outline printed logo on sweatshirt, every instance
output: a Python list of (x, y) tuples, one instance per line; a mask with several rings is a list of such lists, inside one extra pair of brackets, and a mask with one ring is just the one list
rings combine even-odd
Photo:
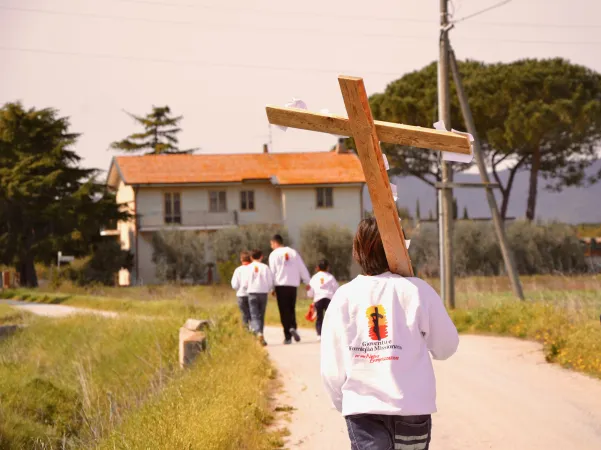
[(388, 325), (385, 308), (381, 305), (375, 305), (367, 308), (366, 312), (366, 316), (368, 320), (369, 324), (369, 337), (374, 341), (380, 341), (388, 336)]
[(285, 255), (285, 261), (289, 261), (289, 254), (287, 253), (285, 253), (284, 257)]
[(256, 273), (260, 272), (259, 271), (259, 267), (257, 266), (255, 266), (254, 271)]
[(323, 277), (321, 278), (320, 279), (320, 284), (322, 284), (323, 285), (325, 281)]

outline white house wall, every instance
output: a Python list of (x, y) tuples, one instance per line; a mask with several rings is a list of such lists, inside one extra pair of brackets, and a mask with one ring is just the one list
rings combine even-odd
[[(209, 213), (209, 190), (226, 190), (227, 210), (232, 214), (234, 210), (238, 211), (239, 225), (254, 224), (283, 223), (287, 228), (295, 246), (300, 246), (300, 229), (307, 224), (336, 225), (344, 227), (354, 232), (361, 218), (362, 210), (360, 203), (361, 198), (359, 186), (333, 187), (333, 196), (334, 206), (330, 208), (316, 208), (316, 187), (279, 187), (265, 183), (249, 184), (210, 187), (206, 186), (190, 187), (140, 187), (137, 194), (137, 213), (144, 217), (152, 217), (156, 228), (164, 227), (163, 206), (163, 193), (168, 192), (181, 192), (182, 225), (186, 226), (195, 212), (205, 213), (219, 220), (218, 213)], [(152, 261), (152, 232), (141, 231), (139, 235), (137, 260), (139, 269), (138, 276), (138, 284), (152, 284), (158, 282), (155, 265)], [(136, 246), (133, 222), (120, 225), (122, 246), (135, 251)], [(255, 211), (240, 212), (240, 190), (255, 190)], [(124, 189), (119, 196), (126, 202), (133, 201), (133, 190)], [(123, 274), (119, 281), (126, 285), (128, 281), (135, 282), (134, 273), (130, 278)]]
[[(238, 211), (238, 220), (240, 225), (259, 223), (280, 223), (282, 219), (281, 204), (278, 189), (269, 184), (253, 184), (233, 185), (232, 186), (194, 187), (139, 188), (138, 197), (138, 213), (142, 216), (143, 226), (164, 226), (163, 205), (163, 194), (167, 192), (179, 192), (181, 196), (182, 224), (192, 226), (206, 223), (211, 226), (232, 225), (234, 211)], [(227, 213), (209, 213), (209, 191), (226, 191), (226, 199)], [(255, 211), (240, 211), (240, 193), (244, 190), (253, 190), (255, 194)]]
[(139, 234), (138, 241), (138, 262), (139, 268), (138, 279), (138, 283), (145, 285), (158, 283), (158, 280), (156, 276), (156, 267), (152, 260), (153, 251), (152, 242), (152, 233), (143, 233), (145, 232)]
[(361, 219), (360, 193), (361, 189), (359, 186), (333, 187), (333, 208), (317, 208), (316, 201), (316, 187), (282, 188), (282, 197), (286, 214), (284, 221), (294, 245), (300, 248), (300, 232), (302, 227), (307, 224), (336, 225), (346, 228), (354, 233)]

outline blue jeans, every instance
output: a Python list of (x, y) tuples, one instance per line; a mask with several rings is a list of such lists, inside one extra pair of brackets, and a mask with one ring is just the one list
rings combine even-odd
[(404, 416), (396, 416), (369, 414), (345, 416), (352, 450), (428, 450), (431, 437), (431, 430), (432, 424), (430, 415)]
[(245, 328), (247, 329), (249, 328), (250, 320), (251, 315), (250, 317), (249, 297), (248, 296), (245, 296), (241, 297), (237, 297), (238, 301), (238, 305), (242, 316), (242, 321)]
[(263, 333), (264, 327), (264, 321), (267, 302), (268, 298), (268, 294), (264, 293), (249, 293), (249, 297), (250, 323), (251, 328), (254, 333)]

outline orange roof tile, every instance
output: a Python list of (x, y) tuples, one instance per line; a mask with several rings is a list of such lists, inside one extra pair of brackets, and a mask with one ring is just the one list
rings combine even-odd
[(114, 158), (111, 170), (115, 167), (125, 183), (130, 185), (145, 184), (172, 184), (238, 182), (257, 179), (272, 180), (274, 176), (277, 181), (272, 182), (282, 185), (359, 183), (365, 182), (360, 162), (357, 156), (351, 153), (341, 154), (334, 152), (314, 152), (310, 153), (279, 153), (184, 155), (164, 155), (122, 156)]

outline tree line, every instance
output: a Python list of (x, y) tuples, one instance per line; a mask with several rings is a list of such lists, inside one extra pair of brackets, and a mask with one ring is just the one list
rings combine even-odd
[[(115, 228), (118, 222), (130, 218), (129, 214), (120, 208), (113, 193), (108, 190), (103, 180), (99, 180), (100, 171), (81, 167), (81, 157), (73, 150), (80, 135), (71, 131), (69, 118), (60, 116), (59, 112), (52, 108), (37, 109), (24, 107), (19, 101), (3, 105), (0, 109), (0, 265), (13, 266), (19, 274), (21, 285), (35, 287), (38, 283), (35, 268), (36, 262), (50, 265), (56, 261), (58, 251), (78, 257), (89, 257), (78, 276), (90, 276), (104, 272), (110, 273), (131, 265), (129, 255), (121, 250), (117, 241), (101, 237), (101, 229)], [(177, 126), (183, 117), (172, 117), (169, 107), (153, 107), (152, 112), (143, 117), (129, 114), (144, 129), (110, 145), (112, 149), (134, 153), (159, 154), (190, 153), (196, 149), (179, 150), (177, 135), (182, 130)], [(98, 278), (110, 281), (111, 277), (94, 275)]]
[[(117, 221), (129, 219), (129, 215), (117, 205), (114, 194), (108, 191), (97, 170), (84, 168), (74, 148), (80, 135), (71, 130), (69, 119), (52, 108), (26, 108), (18, 101), (0, 107), (0, 265), (11, 265), (20, 273), (21, 283), (26, 286), (37, 286), (34, 263), (52, 264), (59, 250), (66, 254), (91, 257), (88, 273), (130, 264), (115, 240), (109, 243), (99, 235), (102, 228), (115, 228)], [(494, 178), (501, 186), (501, 214), (505, 217), (516, 174), (520, 171), (530, 172), (526, 218), (535, 219), (539, 176), (546, 181), (545, 188), (558, 191), (567, 186), (586, 186), (599, 181), (601, 173), (587, 174), (586, 168), (599, 158), (599, 139), (601, 135), (601, 74), (562, 59), (535, 60), (529, 59), (510, 63), (487, 64), (473, 61), (460, 63), (460, 68), (486, 158)], [(434, 62), (420, 70), (407, 74), (388, 85), (384, 92), (371, 96), (370, 103), (375, 119), (431, 127), (437, 116), (437, 70)], [(110, 149), (135, 154), (171, 154), (192, 153), (197, 149), (180, 149), (178, 138), (182, 116), (174, 116), (168, 106), (154, 107), (145, 117), (127, 113), (142, 130), (110, 144)], [(390, 160), (391, 175), (415, 176), (431, 186), (442, 179), (437, 152), (388, 144), (382, 148)], [(453, 87), (451, 108), (454, 128), (465, 128)], [(470, 165), (454, 164), (456, 171), (465, 170)], [(509, 172), (505, 182), (500, 175), (502, 167)]]

